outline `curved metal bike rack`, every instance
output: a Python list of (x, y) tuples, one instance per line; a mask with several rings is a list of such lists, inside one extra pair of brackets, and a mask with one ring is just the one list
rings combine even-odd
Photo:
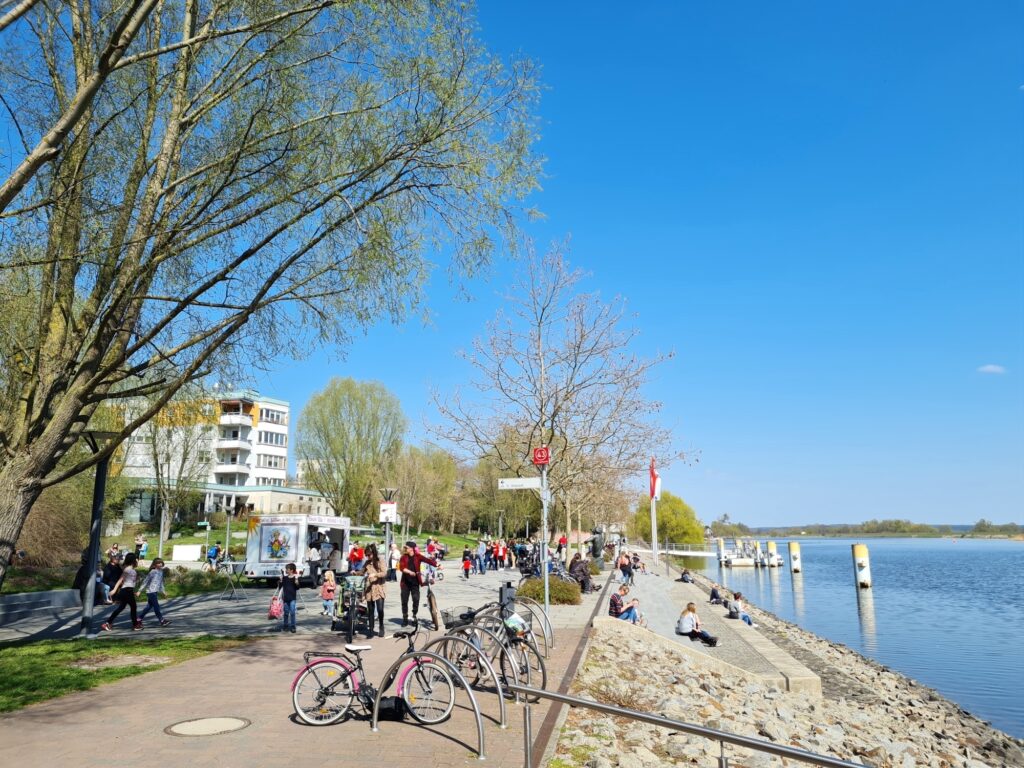
[[(535, 641), (533, 644), (539, 655), (545, 658), (549, 658), (549, 648), (547, 634), (541, 625), (541, 633), (531, 632)], [(474, 625), (480, 626), (477, 622), (481, 619), (494, 619), (499, 622), (503, 622), (500, 607), (493, 607), (479, 613), (474, 621)], [(532, 618), (535, 614), (529, 605), (524, 606)], [(540, 648), (541, 643), (543, 643), (543, 652)]]
[[(514, 659), (511, 654), (509, 649), (497, 634), (486, 628), (474, 623), (453, 629), (451, 633), (462, 633), (470, 631), (476, 631), (480, 632), (494, 640), (496, 646), (499, 650), (508, 660), (508, 666), (512, 673), (514, 683), (519, 684), (518, 670)], [(516, 703), (520, 703), (520, 697), (518, 693), (511, 693)]]
[[(485, 760), (484, 728), (480, 709), (475, 697), (468, 683), (458, 669), (441, 655), (425, 650), (419, 650), (404, 654), (395, 660), (382, 679), (382, 681), (389, 681), (401, 666), (406, 662), (422, 657), (428, 658), (446, 668), (457, 680), (466, 692), (473, 710), (478, 732), (478, 760)], [(383, 683), (377, 690), (371, 722), (371, 732), (378, 732), (378, 717), (380, 702), (385, 690)]]
[(540, 603), (528, 597), (521, 597), (517, 595), (514, 602), (523, 603), (535, 615), (539, 616), (548, 646), (551, 650), (555, 648), (555, 642), (553, 628), (548, 617)]
[(481, 649), (465, 638), (452, 634), (447, 634), (428, 642), (422, 650), (428, 651), (433, 647), (449, 642), (462, 644), (470, 648), (480, 662), (485, 666), (490, 677), (494, 682), (498, 697), (500, 714), (500, 729), (507, 729), (507, 718), (505, 702), (505, 691), (490, 661)]

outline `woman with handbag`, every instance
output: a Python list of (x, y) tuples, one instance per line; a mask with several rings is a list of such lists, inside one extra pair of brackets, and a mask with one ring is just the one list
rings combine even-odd
[(376, 545), (371, 543), (366, 548), (365, 554), (364, 571), (366, 578), (365, 596), (367, 608), (367, 637), (374, 637), (374, 621), (375, 613), (379, 618), (379, 633), (382, 638), (385, 634), (384, 625), (384, 605), (386, 593), (387, 568), (380, 558)]

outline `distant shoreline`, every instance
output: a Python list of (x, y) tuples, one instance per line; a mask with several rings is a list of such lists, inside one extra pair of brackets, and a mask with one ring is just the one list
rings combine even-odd
[(1024, 534), (1012, 534), (934, 533), (866, 533), (814, 534), (754, 532), (746, 535), (711, 537), (728, 539), (763, 538), (811, 540), (818, 539), (889, 539), (894, 538), (917, 539), (955, 539), (1006, 541), (1019, 541), (1024, 542)]

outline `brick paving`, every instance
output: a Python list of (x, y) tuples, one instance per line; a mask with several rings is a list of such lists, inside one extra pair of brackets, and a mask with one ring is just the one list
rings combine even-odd
[[(371, 732), (368, 719), (359, 717), (332, 726), (310, 727), (294, 720), (289, 684), (302, 664), (303, 651), (338, 648), (344, 640), (328, 630), (329, 619), (315, 615), (317, 605), (307, 596), (310, 611), (299, 610), (298, 634), (270, 633), (265, 613), (271, 590), (250, 590), (250, 601), (221, 601), (213, 596), (169, 602), (167, 614), (175, 623), (166, 629), (131, 633), (125, 621), (122, 631), (102, 634), (99, 642), (129, 642), (159, 633), (267, 634), (251, 644), (29, 707), (0, 718), (0, 742), (8, 746), (8, 753), (30, 760), (86, 766), (157, 761), (167, 767), (259, 768), (310, 762), (352, 762), (361, 759), (399, 764), (476, 765), (477, 728), (463, 691), (450, 721), (430, 728), (411, 722), (382, 722), (378, 733)], [(589, 595), (581, 606), (551, 608), (557, 638), (546, 662), (550, 689), (566, 688), (575, 670), (569, 666), (580, 646), (599, 595)], [(509, 728), (499, 728), (499, 709), (494, 693), (476, 692), (484, 716), (486, 764), (502, 766), (523, 766), (522, 707), (508, 702)], [(436, 589), (441, 607), (481, 604), (496, 597), (498, 583), (518, 573), (492, 573), (466, 581), (450, 577)], [(249, 727), (233, 733), (201, 737), (169, 736), (163, 729), (179, 721), (208, 717), (238, 717), (252, 721)], [(406, 644), (389, 638), (358, 639), (374, 647), (363, 656), (368, 679), (376, 685)], [(59, 623), (33, 627), (27, 621), (3, 628), (6, 636), (62, 636), (78, 628), (73, 612)], [(532, 706), (536, 760), (542, 753), (554, 719), (547, 717), (551, 705), (543, 703)], [(388, 631), (398, 628), (398, 590), (388, 589)]]

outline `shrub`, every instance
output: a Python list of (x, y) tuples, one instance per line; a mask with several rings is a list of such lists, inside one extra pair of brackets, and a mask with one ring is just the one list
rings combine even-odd
[[(549, 598), (551, 604), (560, 605), (577, 605), (581, 603), (581, 594), (579, 584), (571, 583), (552, 577), (549, 581)], [(531, 598), (541, 603), (544, 601), (544, 590), (543, 579), (534, 578), (526, 581), (517, 589), (517, 595)]]
[(594, 560), (590, 560), (588, 564), (589, 572), (591, 576), (600, 575), (602, 572), (598, 567)]

